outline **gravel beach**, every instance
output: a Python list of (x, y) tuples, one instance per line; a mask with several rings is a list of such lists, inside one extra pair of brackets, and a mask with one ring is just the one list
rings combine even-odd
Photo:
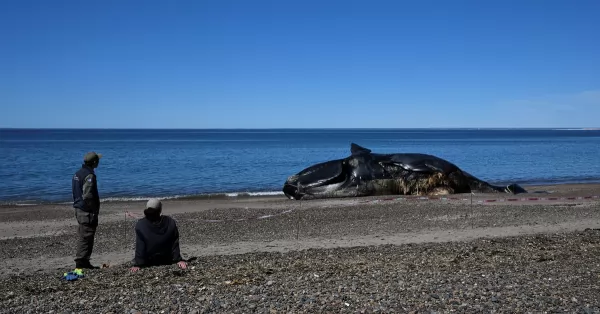
[[(460, 200), (385, 200), (381, 198), (342, 199), (298, 202), (279, 197), (205, 200), (169, 200), (164, 202), (164, 213), (175, 218), (180, 228), (182, 251), (185, 258), (195, 257), (188, 270), (180, 270), (175, 266), (154, 267), (130, 274), (127, 263), (133, 257), (135, 217), (141, 215), (143, 202), (103, 203), (92, 264), (110, 264), (109, 268), (86, 271), (86, 277), (70, 283), (60, 279), (63, 273), (72, 269), (76, 226), (70, 205), (0, 206), (0, 313), (226, 313), (367, 312), (425, 313), (468, 312), (537, 313), (547, 312), (600, 313), (600, 203), (598, 199), (545, 200), (500, 202), (505, 195), (475, 195), (473, 205), (462, 195)], [(526, 197), (571, 197), (592, 195), (600, 192), (599, 185), (564, 185), (528, 188), (540, 192)], [(484, 203), (477, 200), (496, 198), (498, 202)]]

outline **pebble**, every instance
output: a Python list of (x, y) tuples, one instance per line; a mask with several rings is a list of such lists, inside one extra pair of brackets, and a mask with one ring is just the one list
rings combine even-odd
[[(192, 262), (186, 271), (178, 271), (175, 265), (149, 268), (130, 275), (126, 266), (115, 266), (105, 269), (87, 271), (85, 278), (72, 282), (61, 281), (62, 271), (51, 270), (40, 273), (23, 272), (20, 276), (0, 276), (0, 313), (193, 313), (236, 313), (343, 312), (354, 313), (395, 312), (408, 313), (491, 312), (500, 311), (510, 313), (573, 312), (600, 313), (600, 289), (597, 284), (600, 267), (596, 259), (600, 254), (600, 230), (588, 230), (584, 232), (533, 235), (493, 239), (479, 239), (467, 242), (367, 246), (282, 252), (259, 252), (230, 255), (203, 256)], [(52, 256), (72, 254), (72, 248), (50, 247), (44, 251), (45, 239), (39, 243), (29, 239), (6, 243), (0, 250), (18, 255), (31, 245), (36, 248), (36, 254)], [(227, 239), (226, 225), (206, 225), (211, 230), (197, 237)], [(107, 235), (100, 234), (105, 240), (99, 242), (99, 254), (113, 244), (115, 248), (124, 248), (124, 244), (107, 239)], [(421, 218), (401, 215), (408, 225)], [(539, 256), (552, 256), (552, 260), (540, 261)], [(183, 221), (182, 226), (191, 226), (196, 221)], [(19, 251), (14, 244), (23, 245)]]
[[(199, 267), (182, 272), (182, 276), (172, 276), (174, 266), (153, 267), (131, 276), (122, 276), (128, 268), (116, 266), (103, 270), (90, 270), (84, 279), (71, 283), (57, 280), (53, 273), (0, 278), (0, 307), (9, 313), (20, 312), (78, 312), (94, 310), (104, 313), (136, 313), (265, 312), (273, 313), (290, 312), (335, 312), (345, 309), (355, 312), (449, 312), (490, 312), (502, 298), (502, 310), (510, 312), (534, 311), (600, 312), (600, 292), (594, 278), (583, 274), (600, 272), (600, 265), (594, 262), (600, 252), (600, 232), (588, 232), (584, 234), (570, 234), (512, 238), (490, 242), (476, 240), (479, 249), (457, 263), (451, 263), (452, 258), (469, 247), (464, 243), (436, 244), (318, 249), (285, 253), (252, 253), (229, 256), (208, 256), (191, 263)], [(560, 252), (552, 263), (532, 263), (530, 257), (544, 250), (548, 241)], [(586, 299), (590, 306), (586, 308), (579, 307), (574, 294)], [(587, 249), (586, 253), (570, 254), (584, 243)], [(264, 281), (265, 269), (272, 269), (271, 279)], [(491, 258), (489, 252), (503, 248), (504, 252)], [(102, 296), (80, 301), (82, 294)], [(152, 282), (151, 289), (147, 289), (148, 278)], [(547, 284), (550, 275), (553, 279), (551, 285)], [(560, 298), (573, 302), (559, 302)]]

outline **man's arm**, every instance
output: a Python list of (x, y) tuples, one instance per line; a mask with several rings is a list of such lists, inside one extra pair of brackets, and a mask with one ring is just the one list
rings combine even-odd
[(85, 181), (83, 187), (83, 194), (82, 196), (84, 201), (89, 208), (97, 209), (95, 208), (97, 208), (99, 204), (96, 204), (96, 199), (93, 191), (96, 185), (96, 179), (94, 174), (88, 174), (90, 175), (86, 176)]
[(178, 229), (176, 224), (175, 222), (174, 239), (172, 249), (172, 258), (173, 262), (178, 262), (183, 260), (180, 253), (179, 238), (179, 234)]
[(133, 260), (133, 265), (137, 267), (141, 267), (144, 266), (145, 262), (145, 244), (144, 239), (139, 228), (138, 229), (136, 225), (136, 245), (134, 261)]

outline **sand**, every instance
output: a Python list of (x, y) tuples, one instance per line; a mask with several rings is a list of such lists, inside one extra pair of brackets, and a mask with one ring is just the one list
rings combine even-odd
[[(217, 307), (213, 301), (195, 302), (193, 307), (176, 307), (175, 312), (202, 311), (235, 312), (235, 308), (253, 312), (276, 311), (292, 312), (332, 310), (402, 312), (418, 309), (486, 311), (498, 310), (498, 300), (515, 311), (554, 309), (573, 311), (598, 311), (598, 286), (576, 287), (564, 282), (556, 285), (556, 296), (567, 290), (574, 296), (566, 297), (569, 302), (510, 299), (486, 294), (486, 301), (454, 293), (449, 298), (439, 293), (439, 284), (419, 283), (427, 297), (400, 289), (399, 281), (411, 282), (420, 278), (409, 271), (406, 261), (425, 261), (425, 275), (448, 281), (442, 284), (452, 291), (457, 272), (472, 273), (480, 261), (482, 269), (501, 269), (513, 272), (502, 280), (485, 282), (501, 295), (509, 281), (541, 280), (538, 271), (554, 272), (559, 265), (563, 270), (555, 275), (565, 280), (581, 276), (578, 269), (569, 266), (584, 261), (592, 261), (600, 250), (596, 228), (600, 229), (600, 199), (583, 197), (600, 195), (600, 184), (576, 184), (527, 187), (529, 194), (515, 196), (500, 194), (455, 195), (457, 200), (390, 199), (381, 197), (304, 201), (287, 200), (283, 196), (239, 199), (165, 200), (164, 213), (177, 219), (181, 235), (181, 249), (184, 257), (197, 257), (192, 270), (168, 282), (199, 297), (207, 293), (223, 297)], [(74, 244), (77, 225), (70, 205), (0, 206), (0, 284), (4, 284), (0, 296), (0, 306), (13, 311), (44, 311), (61, 308), (48, 298), (73, 293), (70, 283), (59, 281), (60, 275), (73, 267)], [(114, 282), (117, 287), (139, 293), (145, 289), (141, 283), (169, 275), (175, 268), (159, 267), (133, 275), (127, 273), (127, 263), (133, 258), (135, 217), (141, 217), (144, 202), (107, 202), (102, 204), (100, 221), (92, 263), (111, 265), (108, 269), (90, 271), (90, 276), (77, 282), (82, 291), (107, 289), (85, 284), (98, 277)], [(516, 272), (501, 261), (497, 265), (482, 256), (470, 261), (468, 265), (439, 268), (444, 259), (453, 258), (476, 243), (486, 253), (509, 250), (516, 260), (542, 254), (547, 241), (554, 243), (551, 263), (534, 263)], [(108, 312), (173, 310), (173, 303), (144, 304), (140, 298), (127, 294), (130, 301), (109, 309), (106, 304), (124, 297), (108, 293), (104, 302), (97, 302), (100, 308), (85, 308), (84, 304), (74, 304), (70, 311)], [(274, 263), (279, 269), (272, 279), (239, 284), (246, 288), (214, 290), (211, 285), (223, 285), (226, 276), (218, 271), (237, 272), (246, 266), (250, 277), (270, 278), (255, 267)], [(298, 307), (290, 307), (301, 298), (302, 285), (308, 285), (328, 268), (330, 281), (317, 294), (306, 297), (315, 299)], [(382, 276), (382, 270), (390, 275), (379, 283), (369, 282), (364, 285), (377, 290), (354, 289), (352, 302), (343, 302), (345, 286), (373, 275)], [(597, 263), (587, 263), (586, 273), (597, 282), (600, 267)], [(269, 289), (275, 287), (297, 296), (275, 300)], [(539, 284), (521, 291), (525, 295), (541, 292)], [(237, 297), (246, 300), (244, 304), (221, 306)], [(576, 259), (573, 255), (574, 246), (587, 248)], [(40, 282), (28, 284), (14, 278), (38, 278)], [(288, 269), (282, 265), (304, 262), (303, 268)], [(413, 301), (391, 303), (390, 290), (394, 297)], [(384, 304), (369, 302), (369, 297), (389, 300)], [(346, 269), (354, 279), (331, 269)], [(321, 296), (338, 296), (321, 304)], [(477, 289), (473, 280), (463, 289)], [(293, 281), (299, 285), (282, 284), (281, 280)], [(529, 246), (532, 238), (543, 244)], [(248, 295), (260, 295), (259, 299), (248, 299)], [(340, 307), (327, 308), (332, 301)], [(493, 271), (487, 275), (495, 277), (501, 275)], [(370, 269), (368, 273), (360, 272), (361, 267)], [(40, 285), (50, 289), (51, 293), (44, 292)], [(263, 292), (252, 293), (251, 286)], [(532, 200), (507, 200), (524, 197)], [(364, 261), (358, 266), (351, 260)], [(217, 260), (225, 266), (213, 265)], [(162, 287), (171, 292), (173, 286)], [(180, 295), (178, 301), (190, 296)]]

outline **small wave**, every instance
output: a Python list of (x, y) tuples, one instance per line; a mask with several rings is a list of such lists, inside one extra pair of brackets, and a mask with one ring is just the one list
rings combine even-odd
[(175, 195), (171, 196), (165, 196), (159, 197), (149, 196), (145, 197), (141, 196), (137, 197), (110, 197), (101, 199), (101, 203), (104, 202), (131, 202), (142, 201), (146, 201), (150, 199), (155, 198), (162, 200), (177, 199), (187, 197), (184, 195)]
[(102, 199), (101, 202), (131, 202), (146, 201), (152, 198), (156, 198), (162, 200), (185, 199), (219, 199), (236, 198), (251, 197), (274, 196), (283, 195), (283, 192), (277, 191), (260, 191), (258, 192), (240, 192), (218, 193), (211, 193), (191, 195), (183, 195), (161, 196), (149, 196), (127, 197), (110, 197)]
[[(241, 198), (262, 197), (276, 196), (283, 195), (283, 192), (279, 191), (259, 191), (255, 192), (232, 192), (210, 193), (183, 195), (151, 196), (114, 196), (103, 198), (99, 201), (102, 203), (119, 202), (144, 202), (152, 198), (156, 198), (162, 200), (173, 200), (177, 199), (184, 200), (221, 199)], [(55, 201), (29, 201), (28, 199), (27, 203), (23, 203), (20, 201), (14, 201), (0, 202), (0, 206), (34, 206), (44, 204), (50, 204), (69, 205), (73, 202)]]
[(230, 197), (249, 196), (268, 196), (283, 195), (284, 193), (280, 191), (267, 191), (263, 192), (242, 192), (226, 193), (226, 195)]
[(193, 200), (202, 199), (222, 199), (241, 198), (264, 197), (270, 197), (284, 195), (282, 191), (260, 191), (256, 192), (235, 192), (215, 193), (207, 194), (191, 195), (180, 198), (183, 199), (195, 199)]
[(21, 207), (36, 206), (42, 204), (41, 202), (39, 203), (31, 203), (33, 202), (24, 203), (17, 201), (7, 201), (5, 202), (0, 202), (0, 206), (14, 206)]

